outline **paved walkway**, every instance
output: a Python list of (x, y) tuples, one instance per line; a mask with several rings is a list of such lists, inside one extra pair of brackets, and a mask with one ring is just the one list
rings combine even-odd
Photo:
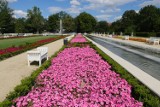
[(155, 93), (160, 97), (160, 81), (154, 78), (140, 69), (129, 62), (118, 56), (113, 53), (104, 47), (99, 44), (88, 38), (87, 39), (91, 41), (93, 42), (91, 43), (93, 43), (99, 48), (108, 55), (114, 60), (118, 63), (123, 67), (135, 77), (144, 84), (151, 90)]
[[(34, 65), (28, 66), (27, 63), (27, 52), (24, 52), (24, 53), (17, 55), (13, 57), (12, 57), (0, 62), (0, 102), (4, 100), (6, 96), (9, 92), (13, 91), (14, 87), (21, 83), (21, 80), (26, 77), (30, 75), (31, 75), (31, 73), (39, 67), (38, 65)], [(46, 45), (43, 46), (48, 47), (48, 54), (49, 58), (51, 56), (63, 46), (63, 39), (59, 39), (61, 40), (58, 40), (54, 42), (50, 43)], [(74, 36), (69, 36), (71, 37), (67, 37), (70, 39)]]

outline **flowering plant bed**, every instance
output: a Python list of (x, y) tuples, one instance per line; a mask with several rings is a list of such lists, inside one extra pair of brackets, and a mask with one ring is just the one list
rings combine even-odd
[[(86, 42), (84, 46), (79, 43), (72, 43), (73, 48), (69, 44), (66, 49), (62, 48), (63, 51), (58, 54), (56, 58), (52, 59), (52, 62), (48, 61), (41, 66), (41, 68), (33, 72), (31, 76), (23, 80), (21, 85), (17, 86), (14, 92), (10, 93), (8, 97), (0, 104), (0, 106), (5, 107), (12, 105), (16, 107), (20, 106), (21, 107), (35, 107), (39, 107), (39, 105), (50, 107), (55, 106), (59, 106), (68, 107), (74, 105), (74, 106), (87, 107), (103, 107), (111, 105), (112, 106), (121, 106), (125, 105), (129, 107), (141, 107), (143, 102), (143, 107), (157, 107), (160, 105), (160, 101), (158, 97), (152, 93), (149, 89), (142, 84), (136, 79), (117, 63), (104, 53), (98, 48), (90, 42)], [(40, 72), (44, 69), (47, 69), (42, 72)], [(83, 47), (81, 48), (75, 46), (77, 46)], [(117, 72), (118, 74), (114, 73)], [(133, 99), (136, 98), (137, 100)], [(104, 61), (107, 60), (107, 62)]]
[(133, 37), (129, 37), (129, 41), (130, 40), (141, 42), (147, 42), (147, 38), (141, 38)]
[(59, 53), (57, 57), (53, 59), (50, 67), (46, 70), (41, 73), (36, 80), (36, 84), (29, 93), (25, 96), (20, 97), (14, 100), (16, 107), (21, 107), (30, 106), (37, 107), (44, 106), (42, 107), (61, 106), (66, 106), (70, 107), (77, 106), (83, 107), (82, 106), (96, 107), (105, 106), (131, 106), (138, 107), (142, 106), (142, 103), (137, 101), (131, 97), (131, 86), (123, 79), (121, 79), (119, 75), (114, 72), (110, 70), (111, 67), (107, 62), (103, 61), (99, 55), (91, 48), (87, 47), (82, 48), (76, 47), (71, 48), (66, 48), (63, 52)]
[(77, 34), (71, 41), (71, 43), (82, 43), (87, 42), (86, 38), (84, 38), (81, 34)]
[[(129, 40), (141, 42), (147, 42), (147, 38), (137, 37), (129, 37)], [(116, 36), (112, 38), (120, 39), (123, 39), (125, 37), (123, 36)]]
[(16, 55), (23, 52), (37, 47), (43, 45), (54, 41), (60, 39), (64, 38), (66, 36), (59, 36), (61, 37), (50, 38), (42, 40), (40, 40), (36, 42), (29, 44), (24, 45), (16, 47), (15, 46), (4, 49), (0, 49), (0, 60), (2, 60), (9, 57)]

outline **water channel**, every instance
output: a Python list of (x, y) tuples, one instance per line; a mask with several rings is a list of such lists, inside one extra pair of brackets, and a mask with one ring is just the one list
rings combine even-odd
[(153, 77), (159, 80), (160, 80), (160, 54), (150, 52), (143, 49), (137, 48), (130, 46), (119, 44), (115, 42), (109, 40), (96, 37), (90, 36), (89, 37), (89, 38), (103, 46), (115, 54), (126, 60), (139, 68)]

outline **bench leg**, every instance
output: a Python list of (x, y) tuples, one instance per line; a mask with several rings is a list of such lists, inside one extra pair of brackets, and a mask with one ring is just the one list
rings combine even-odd
[(30, 66), (30, 61), (28, 59), (28, 66)]
[(39, 66), (41, 66), (41, 60), (39, 60)]

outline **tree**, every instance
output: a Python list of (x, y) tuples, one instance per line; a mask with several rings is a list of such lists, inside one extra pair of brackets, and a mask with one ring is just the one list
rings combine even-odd
[(139, 19), (137, 20), (139, 20), (138, 24), (139, 22), (138, 27), (138, 31), (145, 32), (153, 32), (157, 31), (156, 32), (160, 31), (160, 9), (159, 9), (154, 6), (150, 5), (148, 6), (147, 6), (143, 8), (139, 11)]
[(63, 19), (63, 26), (65, 27), (63, 27), (65, 30), (65, 32), (74, 32), (76, 27), (75, 26), (75, 22), (73, 18), (69, 15), (67, 16)]
[(95, 27), (97, 23), (96, 19), (91, 15), (85, 12), (81, 12), (83, 13), (80, 13), (80, 15), (76, 17), (76, 20), (77, 32), (83, 32), (81, 33), (87, 32), (87, 33), (91, 32), (95, 30)]
[(120, 20), (122, 19), (118, 20), (112, 23), (110, 27), (110, 32), (124, 32), (122, 28), (122, 20)]
[(0, 31), (1, 33), (5, 33), (14, 32), (14, 20), (12, 16), (13, 14), (12, 8), (11, 10), (8, 6), (8, 2), (5, 0), (0, 0)]
[(104, 33), (105, 31), (105, 34), (108, 30), (108, 23), (105, 21), (99, 21), (97, 24), (96, 28), (95, 29), (96, 32)]
[(29, 31), (29, 32), (33, 32), (36, 33), (34, 32), (39, 33), (41, 30), (42, 32), (42, 30), (44, 23), (44, 19), (42, 15), (41, 16), (41, 12), (39, 8), (35, 6), (35, 7), (32, 8), (32, 10), (28, 10), (27, 19), (28, 17), (27, 22), (27, 27)]
[(74, 20), (70, 15), (65, 12), (61, 11), (61, 12), (54, 14), (50, 16), (49, 15), (48, 22), (49, 31), (54, 31), (52, 32), (59, 31), (59, 30), (60, 25), (59, 27), (60, 19), (62, 19), (63, 29), (65, 29), (65, 32), (71, 32), (75, 30), (75, 24)]
[(52, 14), (54, 15), (50, 15), (48, 19), (48, 31), (53, 32), (54, 32), (58, 31), (59, 27), (59, 21), (58, 23), (59, 19), (59, 15), (57, 14)]
[(25, 28), (25, 24), (26, 20), (25, 18), (18, 18), (17, 20), (16, 18), (15, 25), (15, 32), (18, 33), (22, 33), (26, 32)]
[(123, 28), (125, 32), (131, 32), (136, 30), (136, 25), (138, 14), (134, 11), (136, 10), (127, 10), (127, 12), (126, 10), (122, 16), (122, 28)]

